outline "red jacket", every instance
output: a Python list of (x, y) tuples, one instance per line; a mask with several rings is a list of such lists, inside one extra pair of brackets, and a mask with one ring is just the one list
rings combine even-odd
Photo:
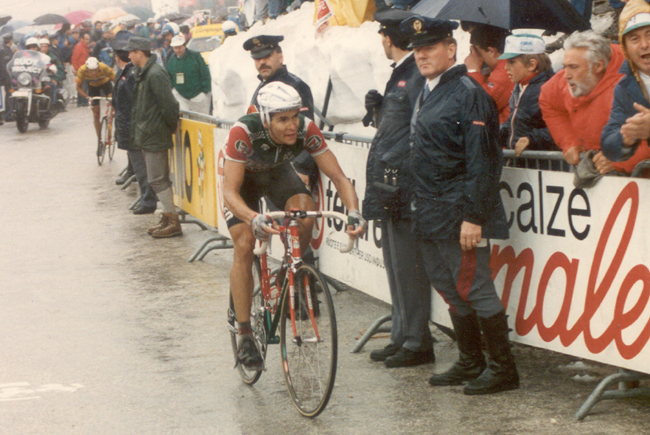
[[(568, 84), (565, 78), (565, 71), (561, 70), (542, 87), (539, 103), (546, 124), (556, 144), (565, 152), (574, 146), (581, 146), (586, 150), (599, 150), (601, 146), (600, 142), (602, 130), (608, 121), (612, 105), (614, 89), (616, 85), (623, 76), (619, 70), (625, 58), (618, 44), (611, 44), (613, 54), (603, 77), (590, 94), (575, 98), (571, 95)], [(635, 155), (625, 162), (616, 162), (612, 164), (617, 170), (630, 173), (636, 164), (643, 159), (648, 158), (649, 151), (647, 146), (639, 146)]]
[(71, 57), (71, 63), (73, 67), (75, 72), (79, 70), (80, 67), (84, 65), (89, 56), (89, 49), (83, 40), (80, 40), (74, 47)]
[(510, 113), (509, 101), (515, 84), (511, 80), (505, 68), (507, 60), (499, 60), (496, 67), (487, 77), (483, 76), (481, 72), (468, 72), (468, 75), (475, 79), (492, 98), (496, 103), (499, 114), (499, 125), (507, 120)]

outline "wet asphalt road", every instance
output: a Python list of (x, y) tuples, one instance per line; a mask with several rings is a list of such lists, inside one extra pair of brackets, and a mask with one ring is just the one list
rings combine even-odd
[(587, 362), (574, 368), (574, 358), (521, 346), (514, 348), (523, 384), (520, 390), (487, 397), (464, 397), (461, 387), (433, 389), (425, 382), (433, 370), (445, 370), (455, 359), (454, 343), (435, 330), (437, 364), (405, 369), (385, 369), (381, 364), (369, 362), (368, 351), (386, 345), (385, 334), (371, 341), (359, 355), (349, 353), (356, 339), (373, 320), (388, 312), (388, 306), (351, 289), (334, 294), (339, 324), (339, 360), (336, 386), (327, 410), (315, 420), (302, 419), (294, 409), (285, 390), (277, 346), (269, 347), (268, 369), (254, 388), (244, 386), (233, 367), (233, 358), (225, 321), (231, 252), (214, 250), (202, 261), (189, 264), (186, 260), (208, 235), (196, 226), (185, 225), (185, 237), (154, 241), (145, 230), (158, 219), (153, 215), (135, 216), (126, 210), (136, 197), (135, 185), (121, 192), (113, 182), (126, 163), (125, 152), (117, 151), (116, 160), (97, 167), (90, 110), (73, 108), (55, 118), (46, 131), (32, 124), (27, 134), (19, 134), (12, 123), (0, 126), (0, 434), (121, 434), (496, 434), (650, 434), (650, 399), (630, 399), (600, 403), (583, 423), (574, 422), (573, 415), (601, 378), (615, 369)]

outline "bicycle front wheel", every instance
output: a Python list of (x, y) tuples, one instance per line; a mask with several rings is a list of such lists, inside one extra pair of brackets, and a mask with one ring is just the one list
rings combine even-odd
[(98, 140), (97, 152), (96, 152), (98, 164), (101, 166), (104, 160), (106, 144), (107, 132), (107, 121), (106, 117), (103, 117), (100, 122), (100, 132)]
[[(267, 343), (267, 331), (265, 322), (266, 310), (264, 307), (264, 301), (261, 289), (261, 270), (259, 258), (255, 256), (252, 269), (253, 275), (253, 296), (251, 308), (251, 317), (250, 319), (254, 337), (263, 360), (266, 361)], [(237, 341), (236, 314), (231, 293), (229, 302), (228, 319), (231, 336), (231, 342), (238, 371), (244, 383), (251, 385), (258, 381), (262, 373), (263, 369), (248, 369), (241, 364), (237, 363), (237, 356), (238, 346)]]
[(114, 133), (114, 125), (112, 124), (109, 125), (107, 120), (107, 139), (106, 143), (108, 148), (109, 160), (112, 162), (116, 147), (116, 139)]
[[(328, 403), (334, 386), (337, 361), (337, 328), (333, 300), (325, 280), (320, 272), (313, 265), (303, 264), (297, 271), (294, 277), (295, 288), (294, 305), (296, 334), (294, 335), (290, 314), (290, 296), (287, 288), (283, 303), (280, 330), (281, 353), (286, 384), (293, 403), (302, 415), (312, 418), (321, 413)], [(307, 299), (311, 298), (311, 305)], [(288, 285), (287, 279), (284, 286)]]

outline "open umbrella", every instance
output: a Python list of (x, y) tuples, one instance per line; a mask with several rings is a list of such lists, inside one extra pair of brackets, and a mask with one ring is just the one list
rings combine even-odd
[(0, 26), (3, 26), (9, 22), (12, 18), (11, 16), (3, 16), (1, 17), (0, 18)]
[(131, 7), (127, 7), (123, 8), (127, 13), (135, 15), (143, 22), (150, 18), (152, 18), (156, 15), (153, 11), (145, 7), (139, 6), (135, 6)]
[(167, 20), (178, 24), (184, 22), (188, 17), (189, 19), (189, 15), (180, 14), (180, 13), (173, 12), (162, 16), (157, 19), (158, 22), (163, 22), (161, 21)]
[(121, 8), (117, 7), (107, 7), (109, 8), (104, 8), (97, 11), (91, 18), (91, 20), (93, 23), (97, 21), (106, 22), (127, 14), (128, 13)]
[(80, 24), (83, 21), (92, 17), (93, 13), (93, 12), (82, 10), (78, 10), (80, 11), (75, 11), (67, 13), (65, 16), (71, 24), (76, 25)]
[(62, 15), (52, 14), (45, 14), (34, 19), (34, 24), (39, 25), (54, 24), (69, 23), (68, 19)]
[(122, 24), (122, 23), (129, 27), (130, 25), (134, 25), (139, 23), (142, 21), (138, 16), (131, 14), (128, 14), (121, 16), (110, 21), (113, 25)]
[(421, 15), (436, 18), (461, 20), (487, 24), (509, 30), (527, 28), (542, 29), (557, 32), (570, 33), (577, 30), (582, 31), (590, 29), (590, 23), (576, 11), (576, 10), (567, 0), (422, 0), (410, 11)]

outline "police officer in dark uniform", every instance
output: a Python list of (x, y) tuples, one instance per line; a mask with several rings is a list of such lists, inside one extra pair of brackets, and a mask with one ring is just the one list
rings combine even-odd
[(369, 152), (366, 173), (366, 191), (362, 209), (364, 218), (380, 221), (382, 233), (382, 250), (389, 283), (392, 303), (391, 330), (391, 341), (385, 348), (372, 351), (369, 357), (375, 361), (383, 361), (387, 367), (402, 367), (419, 365), (435, 361), (429, 324), (431, 301), (431, 289), (415, 246), (417, 242), (411, 231), (409, 203), (411, 181), (409, 159), (410, 146), (409, 139), (410, 120), (419, 95), (424, 85), (425, 79), (419, 72), (412, 53), (408, 47), (410, 37), (398, 27), (400, 22), (414, 14), (399, 9), (387, 8), (375, 12), (374, 18), (381, 23), (379, 31), (386, 56), (394, 61), (392, 74), (386, 86), (383, 97), (375, 90), (370, 90), (366, 96), (366, 109), (378, 128)]
[[(435, 386), (467, 384), (463, 392), (470, 395), (487, 394), (519, 388), (519, 378), (509, 343), (507, 318), (491, 277), (489, 238), (504, 239), (508, 237), (505, 213), (498, 188), (502, 166), (502, 153), (498, 143), (498, 113), (494, 102), (478, 83), (468, 76), (466, 65), (455, 65), (457, 44), (452, 31), (459, 26), (456, 22), (415, 16), (402, 21), (401, 28), (409, 33), (416, 63), (421, 73), (427, 80), (411, 124), (411, 172), (413, 176), (413, 192), (412, 213), (413, 227), (430, 282), (449, 304), (451, 318), (457, 337), (459, 360), (446, 372), (432, 375), (428, 383)], [(487, 365), (481, 346), (481, 332), (485, 339), (489, 356)]]
[[(309, 86), (297, 76), (289, 72), (283, 62), (283, 54), (279, 43), (284, 40), (284, 36), (274, 35), (260, 35), (248, 39), (243, 45), (244, 50), (251, 52), (251, 56), (254, 60), (260, 82), (251, 99), (251, 105), (257, 106), (257, 97), (260, 89), (269, 82), (280, 81), (296, 89), (301, 98), (303, 106), (299, 112), (314, 121), (314, 109), (313, 97)], [(307, 152), (303, 152), (294, 160), (293, 165), (296, 170), (307, 183), (311, 188), (318, 175), (318, 169), (313, 159)]]
[(11, 60), (14, 54), (10, 47), (13, 37), (11, 33), (7, 33), (2, 36), (3, 45), (0, 48), (0, 86), (4, 88), (4, 94), (5, 98), (4, 101), (0, 101), (1, 104), (4, 108), (4, 112), (0, 112), (0, 125), (4, 124), (5, 117), (9, 117), (10, 110), (8, 109), (6, 105), (9, 100), (8, 95), (9, 89), (11, 86), (11, 77), (6, 67)]

